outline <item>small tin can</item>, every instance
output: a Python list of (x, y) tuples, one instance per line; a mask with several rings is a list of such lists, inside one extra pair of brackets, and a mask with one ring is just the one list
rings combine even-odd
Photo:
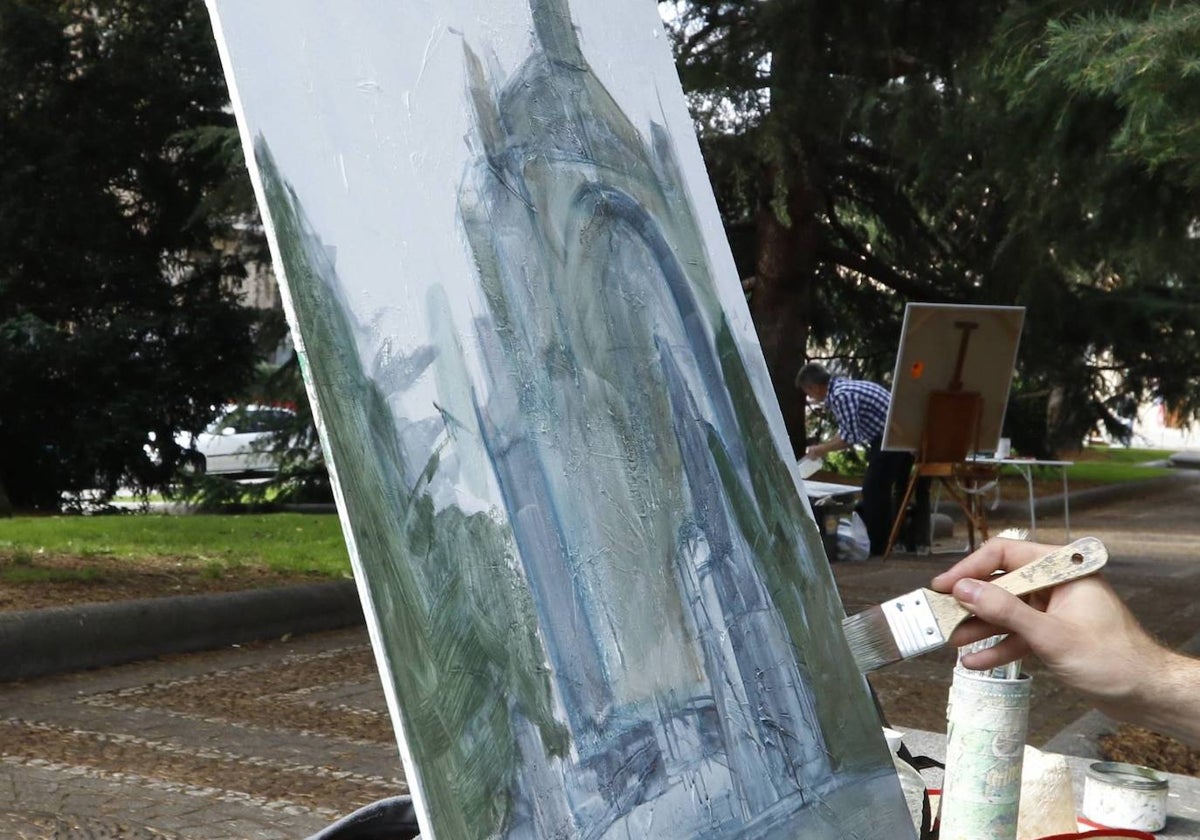
[(1087, 820), (1108, 828), (1122, 828), (1153, 832), (1163, 829), (1166, 823), (1166, 806), (1168, 790), (1168, 779), (1156, 771), (1146, 767), (1120, 762), (1097, 762), (1090, 765), (1086, 774), (1081, 813)]

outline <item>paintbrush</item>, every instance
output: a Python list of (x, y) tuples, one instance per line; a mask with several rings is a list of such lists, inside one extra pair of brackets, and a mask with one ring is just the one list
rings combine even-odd
[[(934, 650), (944, 645), (954, 629), (972, 614), (952, 596), (922, 588), (843, 619), (843, 630), (857, 666), (863, 673)], [(1085, 537), (1051, 552), (1026, 566), (988, 580), (1018, 597), (1094, 573), (1107, 563), (1108, 553), (1101, 541), (1092, 537)]]

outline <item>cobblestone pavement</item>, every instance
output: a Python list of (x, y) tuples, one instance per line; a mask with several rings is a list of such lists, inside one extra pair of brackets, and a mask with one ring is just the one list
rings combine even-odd
[(400, 769), (399, 757), (366, 632), (362, 629), (309, 635), (290, 640), (0, 686), (0, 838), (158, 838), (247, 840), (306, 837), (362, 804), (407, 791)]

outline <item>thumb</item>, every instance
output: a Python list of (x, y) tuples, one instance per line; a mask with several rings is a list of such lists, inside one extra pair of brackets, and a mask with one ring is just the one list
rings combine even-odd
[(1005, 590), (987, 582), (966, 578), (955, 583), (952, 593), (957, 600), (979, 618), (995, 626), (1027, 638), (1038, 638), (1038, 629), (1047, 619), (1046, 615)]

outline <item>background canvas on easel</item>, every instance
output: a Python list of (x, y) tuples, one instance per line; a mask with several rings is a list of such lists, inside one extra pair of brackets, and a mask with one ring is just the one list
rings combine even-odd
[(960, 374), (963, 392), (979, 393), (982, 403), (978, 440), (979, 451), (993, 451), (1001, 435), (1024, 319), (1025, 307), (918, 303), (909, 303), (906, 308), (892, 382), (892, 395), (882, 445), (884, 449), (917, 451), (920, 447), (930, 393), (948, 390), (954, 377), (961, 345), (962, 330), (956, 324), (965, 321), (976, 325), (970, 335)]
[(336, 487), (344, 528), (425, 837), (910, 837), (904, 805), (875, 714), (840, 631), (841, 608), (788, 449), (659, 20), (649, 0), (566, 4), (565, 0), (318, 3), (208, 0), (293, 331)]

